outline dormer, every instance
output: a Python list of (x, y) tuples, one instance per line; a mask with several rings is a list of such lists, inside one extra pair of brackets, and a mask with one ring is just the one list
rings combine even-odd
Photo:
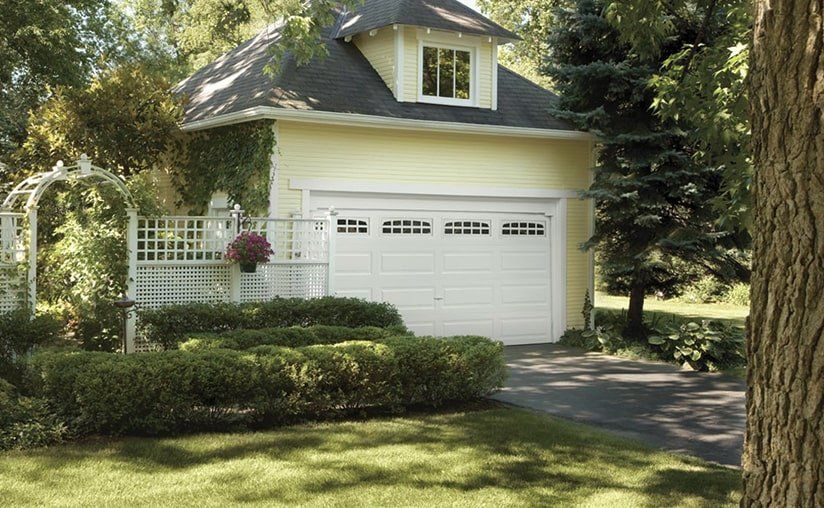
[(497, 61), (498, 45), (519, 39), (516, 35), (455, 0), (367, 0), (363, 5), (343, 15), (336, 37), (355, 45), (370, 63), (399, 102), (411, 102), (497, 110)]

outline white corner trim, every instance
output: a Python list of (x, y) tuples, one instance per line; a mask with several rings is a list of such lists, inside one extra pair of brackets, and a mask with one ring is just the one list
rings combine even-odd
[(279, 125), (277, 121), (274, 121), (272, 127), (274, 140), (274, 144), (270, 158), (269, 187), (269, 201), (268, 214), (269, 218), (276, 218), (278, 215), (278, 204), (280, 172), (279, 166), (280, 158), (279, 133)]
[(486, 197), (509, 198), (560, 199), (578, 198), (579, 194), (577, 190), (520, 188), (458, 186), (445, 185), (383, 182), (371, 180), (310, 178), (290, 178), (289, 183), (289, 188), (295, 190), (305, 190), (331, 192), (344, 192), (394, 194), (406, 194), (438, 196)]
[(566, 253), (567, 249), (567, 199), (560, 199), (557, 203), (554, 216), (550, 218), (552, 239), (552, 250), (551, 255), (554, 260), (551, 264), (552, 295), (553, 299), (551, 306), (553, 310), (552, 323), (553, 341), (558, 341), (566, 329), (567, 297), (567, 285), (566, 281), (567, 271)]
[(491, 108), (493, 111), (497, 110), (498, 102), (498, 70), (499, 72), (498, 63), (498, 42), (496, 39), (492, 44), (492, 78), (491, 91), (492, 95), (491, 102)]
[(394, 45), (395, 53), (395, 97), (398, 102), (402, 102), (404, 95), (404, 27), (403, 25), (394, 25), (395, 29)]
[(386, 128), (421, 131), (474, 134), (519, 137), (589, 141), (596, 139), (592, 134), (580, 131), (531, 128), (423, 120), (356, 114), (282, 108), (266, 106), (262, 106), (182, 124), (183, 131), (196, 131), (255, 120), (269, 119), (335, 125)]

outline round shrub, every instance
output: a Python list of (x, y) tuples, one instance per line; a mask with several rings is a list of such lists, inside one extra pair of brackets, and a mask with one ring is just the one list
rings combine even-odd
[(189, 351), (180, 350), (128, 355), (86, 352), (42, 352), (32, 359), (32, 368), (38, 375), (38, 389), (60, 416), (78, 433), (133, 434), (164, 434), (205, 428), (218, 429), (279, 423), (302, 418), (326, 418), (362, 408), (391, 408), (415, 404), (437, 405), (484, 396), (502, 385), (505, 375), (502, 344), (481, 337), (423, 338), (405, 336), (295, 348), (262, 345), (243, 351), (220, 349)]
[(745, 283), (737, 283), (730, 286), (723, 296), (723, 302), (735, 305), (748, 306), (750, 303), (750, 285)]

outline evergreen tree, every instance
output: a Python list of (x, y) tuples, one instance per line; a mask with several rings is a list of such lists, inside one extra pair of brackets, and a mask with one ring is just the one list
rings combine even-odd
[(717, 216), (708, 204), (719, 188), (721, 180), (718, 169), (703, 165), (691, 156), (687, 136), (673, 120), (660, 118), (652, 108), (655, 92), (648, 84), (668, 56), (694, 37), (695, 26), (687, 22), (681, 24), (654, 57), (638, 55), (605, 17), (606, 2), (597, 0), (576, 0), (571, 7), (557, 11), (549, 42), (550, 51), (546, 69), (562, 98), (551, 112), (600, 137), (594, 183), (584, 194), (596, 201), (596, 228), (585, 248), (598, 248), (601, 276), (625, 283), (630, 295), (626, 334), (633, 336), (643, 335), (643, 304), (645, 295), (654, 291), (666, 291), (679, 281), (683, 270), (673, 269), (681, 261), (700, 265), (717, 256), (717, 243), (720, 235), (715, 232), (714, 220)]

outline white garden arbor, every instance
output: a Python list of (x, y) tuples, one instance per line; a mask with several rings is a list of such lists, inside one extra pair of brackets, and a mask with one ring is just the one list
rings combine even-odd
[[(137, 225), (137, 210), (132, 196), (123, 179), (93, 164), (85, 153), (73, 165), (65, 166), (61, 160), (51, 170), (27, 178), (20, 183), (8, 194), (0, 207), (0, 267), (11, 273), (17, 266), (26, 265), (25, 282), (14, 280), (15, 274), (5, 275), (2, 282), (9, 288), (16, 283), (25, 287), (26, 291), (6, 291), (6, 296), (0, 298), (0, 311), (12, 309), (15, 304), (14, 300), (22, 297), (31, 314), (35, 313), (37, 290), (37, 215), (39, 202), (47, 189), (56, 182), (88, 180), (110, 185), (119, 191), (126, 203), (129, 221), (128, 225), (129, 231), (128, 238), (133, 238)], [(129, 262), (129, 282), (131, 286), (134, 276), (134, 263)], [(27, 224), (28, 234), (23, 236), (24, 220)], [(130, 252), (134, 250), (134, 245), (129, 245)]]

